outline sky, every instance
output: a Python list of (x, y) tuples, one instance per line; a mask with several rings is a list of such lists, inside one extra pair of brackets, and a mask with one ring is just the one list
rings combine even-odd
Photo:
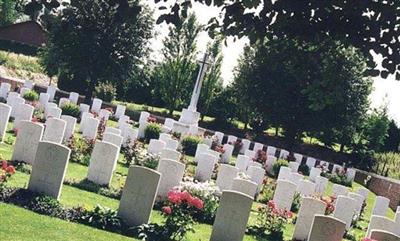
[[(373, 91), (370, 97), (371, 105), (372, 108), (378, 108), (387, 104), (389, 116), (395, 120), (400, 126), (400, 81), (395, 80), (394, 76), (389, 76), (386, 80), (378, 77), (373, 78), (374, 82), (373, 87)], [(248, 43), (248, 39), (238, 39), (228, 38), (226, 47), (224, 44), (222, 52), (224, 57), (222, 65), (222, 77), (225, 85), (230, 83), (233, 79), (233, 70), (237, 63), (237, 61), (243, 51), (243, 47)], [(205, 25), (211, 17), (218, 17), (219, 9), (214, 7), (209, 7), (195, 3), (193, 6), (193, 11), (196, 15), (199, 22)], [(168, 34), (168, 25), (164, 24), (155, 26), (158, 36), (151, 41), (151, 45), (155, 56), (157, 56), (162, 47), (162, 39)], [(200, 34), (197, 43), (200, 55), (204, 53), (208, 42), (210, 40), (206, 32)], [(155, 19), (162, 13), (157, 8), (153, 1), (145, 1), (155, 10)], [(381, 60), (381, 56), (375, 56), (376, 61), (378, 64)]]

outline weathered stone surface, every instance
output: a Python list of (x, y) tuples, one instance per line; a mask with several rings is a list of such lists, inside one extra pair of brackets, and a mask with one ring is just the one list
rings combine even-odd
[(89, 180), (100, 185), (106, 185), (108, 186), (111, 182), (112, 177), (118, 158), (119, 148), (115, 145), (108, 142), (96, 141), (91, 157), (89, 167), (87, 178)]
[(28, 189), (34, 192), (40, 193), (54, 198), (59, 199), (61, 192), (63, 181), (65, 176), (70, 155), (70, 149), (64, 146), (54, 143), (44, 141), (39, 143), (36, 154), (35, 160), (32, 169), (29, 182)]
[(128, 174), (122, 194), (120, 202), (118, 211), (118, 215), (130, 226), (137, 226), (148, 223), (150, 218), (151, 212), (155, 201), (158, 188), (161, 176), (161, 173), (145, 167), (137, 166), (130, 166)]
[(64, 136), (66, 127), (66, 121), (56, 118), (50, 118), (48, 119), (47, 119), (45, 124), (45, 128), (42, 140), (59, 144), (63, 141)]
[(37, 149), (40, 141), (42, 137), (44, 128), (42, 124), (35, 123), (28, 121), (21, 121), (19, 130), (17, 136), (12, 157), (12, 160), (23, 161), (28, 163), (33, 164), (35, 159)]
[(311, 230), (310, 232), (308, 241), (342, 241), (343, 236), (344, 236), (346, 224), (340, 220), (330, 216), (319, 215), (315, 215)]
[(4, 138), (9, 120), (11, 112), (11, 109), (12, 107), (6, 104), (0, 103), (0, 142), (2, 142)]
[(211, 236), (210, 241), (242, 241), (244, 237), (247, 223), (249, 218), (253, 198), (249, 196), (239, 192), (231, 191), (224, 191), (221, 198), (220, 205), (217, 211), (216, 217), (214, 222)]
[(157, 171), (162, 175), (161, 177), (159, 186), (158, 191), (157, 198), (161, 199), (161, 200), (166, 198), (169, 191), (173, 189), (174, 187), (179, 185), (183, 177), (185, 169), (185, 165), (179, 162), (173, 160), (165, 159), (161, 159), (158, 164)]

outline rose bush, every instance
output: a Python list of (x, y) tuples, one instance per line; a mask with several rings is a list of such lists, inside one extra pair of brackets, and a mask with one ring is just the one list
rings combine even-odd
[(8, 164), (6, 160), (2, 160), (1, 162), (0, 177), (0, 191), (4, 189), (10, 177), (14, 174), (16, 170), (15, 170), (14, 166)]

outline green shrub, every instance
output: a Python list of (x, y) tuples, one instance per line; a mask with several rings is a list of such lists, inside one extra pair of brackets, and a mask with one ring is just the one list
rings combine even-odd
[(202, 139), (198, 136), (188, 136), (184, 137), (181, 143), (182, 147), (182, 151), (187, 155), (192, 156), (194, 156), (197, 148), (197, 145), (201, 143), (202, 141)]
[(78, 105), (72, 103), (68, 103), (61, 107), (62, 111), (62, 115), (68, 115), (77, 118), (79, 118), (80, 114), (80, 109)]
[(290, 211), (296, 213), (298, 212), (300, 207), (301, 201), (301, 196), (300, 194), (296, 192), (292, 203)]
[(104, 83), (100, 83), (95, 87), (95, 91), (94, 96), (101, 99), (102, 100), (110, 103), (115, 99), (116, 95), (116, 87), (112, 84), (108, 82), (102, 82)]
[(39, 96), (38, 93), (34, 92), (36, 91), (31, 90), (27, 92), (23, 95), (23, 98), (28, 101), (35, 102), (33, 101), (37, 101), (39, 100)]
[(29, 207), (31, 210), (40, 214), (48, 215), (53, 217), (57, 217), (61, 215), (63, 211), (63, 209), (60, 203), (55, 199), (51, 197), (47, 196), (38, 196), (30, 202)]
[(310, 172), (310, 168), (305, 164), (301, 164), (298, 169), (298, 173), (299, 172), (306, 176), (309, 176)]
[(149, 123), (146, 128), (145, 131), (145, 138), (146, 142), (149, 142), (151, 138), (152, 139), (158, 139), (160, 135), (161, 131), (161, 125), (160, 125), (157, 123)]
[(289, 162), (286, 160), (282, 159), (278, 159), (273, 165), (273, 174), (276, 178), (279, 174), (280, 169), (282, 166), (287, 167), (289, 166)]
[(329, 181), (333, 183), (343, 185), (349, 187), (353, 186), (352, 185), (352, 181), (347, 180), (347, 177), (345, 173), (334, 173), (330, 175), (329, 176)]
[(86, 211), (84, 216), (83, 219), (83, 223), (85, 223), (91, 226), (102, 229), (112, 231), (120, 230), (122, 225), (121, 226), (121, 221), (119, 217), (117, 216), (117, 212), (114, 210), (98, 205), (92, 210), (88, 211)]
[(38, 52), (39, 47), (23, 44), (15, 41), (9, 40), (4, 40), (0, 39), (0, 50), (9, 51), (16, 53), (33, 56), (36, 56)]

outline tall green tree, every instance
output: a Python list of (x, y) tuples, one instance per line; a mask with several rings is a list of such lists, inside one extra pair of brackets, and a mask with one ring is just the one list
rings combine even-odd
[(384, 143), (384, 150), (386, 151), (399, 152), (400, 142), (400, 129), (394, 120), (391, 120), (389, 124), (388, 133), (388, 135)]
[(263, 118), (264, 125), (268, 122), (275, 127), (282, 127), (286, 137), (292, 144), (294, 140), (299, 140), (305, 132), (315, 133), (333, 129), (341, 130), (345, 126), (351, 125), (355, 122), (359, 122), (368, 107), (368, 96), (371, 90), (371, 80), (365, 77), (366, 64), (363, 55), (358, 53), (355, 48), (347, 48), (342, 44), (336, 41), (326, 41), (322, 44), (311, 43), (289, 38), (271, 39), (265, 44), (257, 46), (253, 61), (243, 70), (241, 78), (235, 78), (235, 84), (247, 78), (247, 86), (241, 94), (243, 99), (251, 104), (259, 117)]
[(197, 48), (196, 44), (197, 38), (202, 28), (197, 22), (195, 14), (191, 14), (186, 18), (182, 18), (178, 25), (170, 27), (168, 35), (163, 41), (163, 46), (162, 53), (163, 59), (161, 63), (155, 67), (153, 77), (158, 83), (154, 95), (160, 97), (168, 109), (170, 114), (172, 114), (174, 110), (180, 108), (190, 100), (190, 94), (195, 82), (197, 66)]
[[(248, 37), (252, 43), (264, 40), (267, 35), (268, 39), (287, 37), (300, 39), (307, 42), (314, 41), (323, 41), (327, 39), (333, 39), (340, 42), (346, 46), (353, 46), (362, 52), (368, 59), (368, 66), (371, 74), (380, 75), (385, 78), (390, 74), (395, 74), (400, 79), (400, 33), (400, 24), (398, 16), (400, 16), (400, 1), (396, 0), (379, 1), (323, 0), (305, 0), (301, 1), (287, 0), (214, 0), (190, 0), (186, 1), (177, 1), (171, 6), (169, 11), (159, 17), (158, 22), (176, 23), (181, 15), (185, 15), (194, 2), (210, 6), (219, 7), (221, 11), (220, 16), (210, 21), (209, 29), (211, 33), (217, 28), (227, 36)], [(372, 51), (383, 56), (382, 69), (378, 69), (374, 61)], [(164, 9), (169, 2), (154, 0)]]
[(20, 14), (17, 10), (17, 2), (14, 0), (0, 0), (0, 26), (4, 26), (12, 24), (17, 20), (20, 15)]
[(205, 115), (209, 113), (211, 106), (211, 104), (215, 98), (218, 91), (220, 91), (222, 87), (221, 71), (221, 67), (223, 59), (222, 50), (222, 45), (223, 37), (219, 36), (209, 43), (207, 48), (207, 52), (210, 56), (211, 64), (205, 75), (202, 86), (198, 105), (198, 109), (201, 114), (202, 112), (202, 120)]
[(42, 62), (49, 75), (60, 74), (61, 86), (73, 86), (78, 93), (85, 94), (87, 102), (91, 98), (95, 87), (98, 83), (108, 81), (114, 84), (119, 92), (123, 92), (126, 88), (126, 80), (132, 77), (133, 73), (141, 72), (141, 67), (145, 62), (149, 53), (149, 47), (148, 42), (152, 35), (153, 22), (152, 13), (148, 8), (140, 4), (138, 0), (132, 1), (124, 0), (120, 1), (106, 0), (71, 0), (70, 4), (66, 4), (59, 12), (46, 20), (49, 33), (47, 46), (42, 51)]

